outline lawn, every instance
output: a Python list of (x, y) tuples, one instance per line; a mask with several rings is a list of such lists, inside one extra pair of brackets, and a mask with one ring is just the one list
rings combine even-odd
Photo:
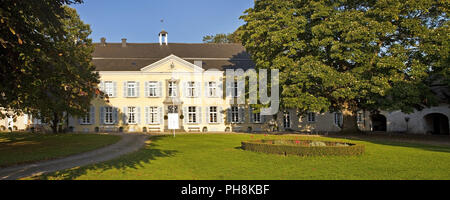
[(91, 134), (38, 134), (22, 132), (15, 132), (11, 133), (0, 133), (0, 167), (2, 167), (51, 159), (67, 156), (92, 150), (111, 144), (118, 142), (121, 138), (118, 136)]
[[(152, 179), (223, 180), (249, 179), (254, 180), (261, 179), (265, 180), (314, 179), (402, 179), (450, 179), (450, 146), (436, 146), (386, 141), (373, 141), (338, 139), (325, 137), (256, 135), (244, 134), (186, 134), (175, 136), (152, 136), (146, 147), (134, 153), (103, 163), (61, 171), (37, 177), (34, 179)], [(365, 155), (357, 156), (303, 157), (266, 154), (240, 150), (240, 141), (261, 138), (283, 138), (333, 140), (337, 140), (365, 144)]]

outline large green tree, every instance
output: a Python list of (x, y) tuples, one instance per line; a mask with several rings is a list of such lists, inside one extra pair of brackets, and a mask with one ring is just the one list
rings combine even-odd
[(232, 33), (228, 33), (228, 34), (221, 33), (214, 35), (208, 35), (203, 37), (203, 42), (206, 43), (241, 43), (241, 30), (239, 27), (237, 30)]
[(436, 104), (436, 99), (429, 87), (429, 83), (438, 79), (448, 81), (449, 51), (449, 27), (448, 14), (449, 2), (442, 0), (393, 0), (389, 1), (331, 0), (293, 0), (289, 1), (279, 0), (258, 0), (253, 7), (245, 11), (246, 14), (240, 17), (247, 23), (241, 27), (243, 44), (256, 63), (257, 68), (280, 69), (281, 108), (296, 108), (301, 114), (310, 111), (342, 111), (344, 116), (343, 131), (350, 132), (358, 131), (356, 121), (356, 112), (361, 109), (375, 111), (380, 109), (395, 110), (399, 109), (406, 112)]
[(50, 125), (54, 133), (57, 133), (58, 125), (66, 119), (69, 115), (76, 116), (82, 116), (86, 114), (92, 99), (99, 93), (96, 88), (99, 78), (99, 74), (94, 72), (95, 68), (92, 64), (92, 55), (94, 48), (92, 44), (92, 40), (88, 38), (91, 32), (89, 25), (83, 23), (80, 19), (75, 9), (64, 6), (65, 15), (59, 19), (65, 32), (65, 37), (58, 40), (53, 43), (53, 48), (59, 53), (56, 55), (47, 56), (47, 66), (41, 68), (42, 72), (48, 74), (49, 78), (39, 81), (36, 88), (38, 92), (35, 100), (27, 109), (28, 112), (33, 114)]
[(82, 0), (46, 0), (30, 1), (2, 0), (0, 3), (0, 101), (0, 107), (9, 110), (13, 110), (19, 113), (33, 105), (39, 100), (40, 90), (43, 81), (56, 78), (51, 66), (49, 57), (54, 57), (60, 53), (58, 48), (54, 48), (55, 42), (66, 39), (66, 32), (60, 19), (65, 17), (66, 13), (62, 6), (66, 4), (82, 3)]

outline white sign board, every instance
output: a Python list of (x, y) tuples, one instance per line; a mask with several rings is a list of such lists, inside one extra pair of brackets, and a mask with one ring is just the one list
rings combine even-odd
[(168, 129), (179, 129), (179, 126), (178, 113), (168, 113)]

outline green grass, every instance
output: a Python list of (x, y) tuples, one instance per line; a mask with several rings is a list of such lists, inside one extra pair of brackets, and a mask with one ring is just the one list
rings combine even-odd
[(116, 142), (121, 139), (119, 136), (87, 134), (59, 134), (55, 135), (51, 134), (37, 134), (21, 132), (15, 132), (11, 133), (0, 133), (0, 167), (2, 167), (39, 161), (57, 158), (93, 150)]
[[(217, 134), (205, 135), (197, 134), (193, 135), (177, 135), (175, 139), (171, 136), (150, 137), (152, 141), (147, 144), (146, 148), (134, 153), (103, 163), (53, 173), (33, 178), (40, 179), (174, 179), (202, 180), (221, 179), (231, 180), (242, 179), (284, 180), (289, 179), (387, 179), (450, 179), (450, 147), (383, 141), (372, 141), (337, 139), (322, 137), (290, 136), (273, 136), (238, 134)], [(336, 140), (357, 143), (365, 145), (365, 153), (360, 156), (301, 157), (297, 156), (287, 156), (252, 152), (240, 149), (241, 141), (260, 138), (274, 139), (285, 138), (335, 141)]]

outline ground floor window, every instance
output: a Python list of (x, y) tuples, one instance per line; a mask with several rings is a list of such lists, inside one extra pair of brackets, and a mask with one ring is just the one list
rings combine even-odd
[(90, 114), (91, 110), (89, 109), (87, 114), (81, 119), (81, 124), (90, 124), (91, 123), (90, 118)]
[(128, 107), (127, 118), (127, 123), (130, 124), (136, 124), (136, 107)]
[(315, 122), (316, 121), (315, 117), (315, 113), (313, 112), (308, 112), (307, 115), (307, 121), (310, 122)]
[(113, 122), (113, 108), (111, 107), (105, 107), (104, 110), (105, 108), (104, 112), (105, 110), (104, 115), (105, 115), (104, 118), (104, 123), (107, 124), (113, 124), (114, 120)]
[(209, 123), (216, 123), (218, 122), (217, 117), (218, 111), (217, 106), (213, 106), (209, 107)]
[(151, 124), (155, 124), (159, 123), (159, 118), (158, 107), (149, 107), (148, 110), (148, 123)]
[(231, 122), (234, 123), (238, 123), (239, 121), (239, 110), (237, 106), (232, 106), (231, 109)]
[(285, 111), (283, 114), (283, 127), (286, 128), (290, 128), (291, 126), (291, 122), (290, 115), (288, 111)]
[(357, 115), (357, 122), (359, 123), (363, 122), (363, 113), (362, 112), (358, 112)]
[(188, 109), (188, 123), (197, 123), (196, 107), (194, 106), (189, 106)]
[(253, 117), (252, 115), (253, 119), (253, 122), (256, 123), (261, 123), (261, 116), (259, 112), (257, 113), (252, 113)]

